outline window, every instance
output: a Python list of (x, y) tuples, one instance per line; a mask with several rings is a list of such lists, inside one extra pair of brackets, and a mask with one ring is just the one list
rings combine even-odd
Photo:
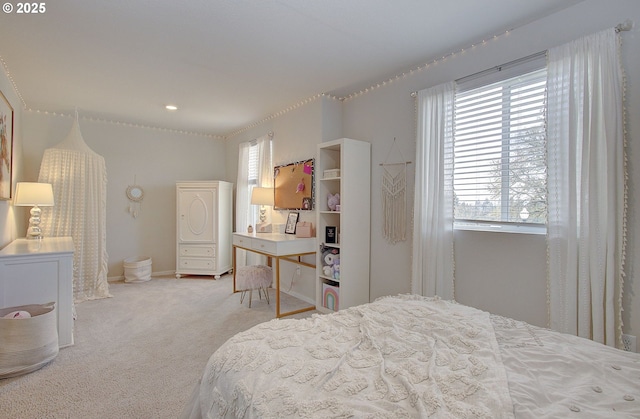
[(272, 181), (273, 174), (272, 170), (272, 155), (271, 136), (266, 135), (255, 140), (248, 142), (243, 142), (239, 144), (239, 150), (238, 171), (236, 189), (236, 216), (235, 220), (236, 226), (236, 231), (246, 231), (249, 225), (254, 226), (259, 218), (259, 207), (255, 205), (250, 205), (252, 191), (255, 186), (270, 186)]
[[(258, 164), (259, 160), (258, 156), (259, 152), (257, 143), (254, 140), (249, 148), (248, 161), (248, 202), (251, 202), (252, 189), (258, 185), (259, 169)], [(258, 206), (252, 205), (249, 204), (249, 210), (248, 221), (250, 225), (256, 225), (258, 218)]]
[(259, 161), (258, 156), (259, 152), (257, 143), (252, 142), (249, 148), (248, 161), (248, 184), (253, 186), (257, 186), (259, 174), (259, 170), (258, 163)]
[(504, 66), (481, 76), (459, 81), (454, 101), (454, 215), (457, 228), (498, 228), (506, 231), (526, 225), (544, 226), (546, 222), (547, 207), (546, 186), (546, 69), (544, 60), (537, 57), (516, 64)]

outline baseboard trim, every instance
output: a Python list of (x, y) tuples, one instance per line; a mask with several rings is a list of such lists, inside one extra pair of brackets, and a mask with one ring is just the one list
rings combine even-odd
[[(306, 302), (311, 305), (315, 305), (315, 301), (310, 298), (299, 293), (294, 291), (285, 291), (281, 289), (281, 292), (288, 294), (298, 299)], [(275, 290), (275, 287), (272, 288)]]
[[(175, 278), (175, 271), (169, 270), (171, 271), (161, 271), (153, 272), (151, 273), (151, 277), (159, 277), (174, 276)], [(125, 280), (124, 274), (121, 275), (108, 277), (107, 280), (109, 282), (120, 282)]]
[(152, 272), (151, 277), (166, 276), (171, 276), (175, 277), (175, 271), (171, 270), (169, 271), (164, 271)]

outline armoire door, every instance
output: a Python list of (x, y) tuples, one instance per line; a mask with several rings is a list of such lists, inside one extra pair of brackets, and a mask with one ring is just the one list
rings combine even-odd
[(216, 235), (214, 222), (215, 218), (217, 192), (215, 188), (186, 188), (179, 190), (178, 221), (178, 240), (182, 242), (201, 242), (214, 243)]

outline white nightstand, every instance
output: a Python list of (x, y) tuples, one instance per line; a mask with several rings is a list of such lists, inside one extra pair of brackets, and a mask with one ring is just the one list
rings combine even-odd
[(63, 347), (73, 345), (73, 263), (74, 244), (71, 237), (52, 237), (39, 240), (25, 239), (17, 239), (0, 251), (0, 308), (31, 304), (42, 304), (50, 302), (56, 302), (59, 347)]

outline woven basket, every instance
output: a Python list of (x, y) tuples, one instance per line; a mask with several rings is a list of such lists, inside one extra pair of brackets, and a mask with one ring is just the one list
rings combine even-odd
[(152, 260), (150, 257), (140, 256), (125, 259), (123, 264), (124, 270), (125, 282), (144, 282), (151, 279), (152, 267)]
[[(41, 305), (25, 305), (0, 309), (0, 379), (12, 377), (32, 372), (42, 367), (51, 361), (57, 356), (59, 350), (55, 302)], [(3, 318), (6, 314), (20, 310), (30, 312), (32, 317), (19, 319), (7, 319)]]

